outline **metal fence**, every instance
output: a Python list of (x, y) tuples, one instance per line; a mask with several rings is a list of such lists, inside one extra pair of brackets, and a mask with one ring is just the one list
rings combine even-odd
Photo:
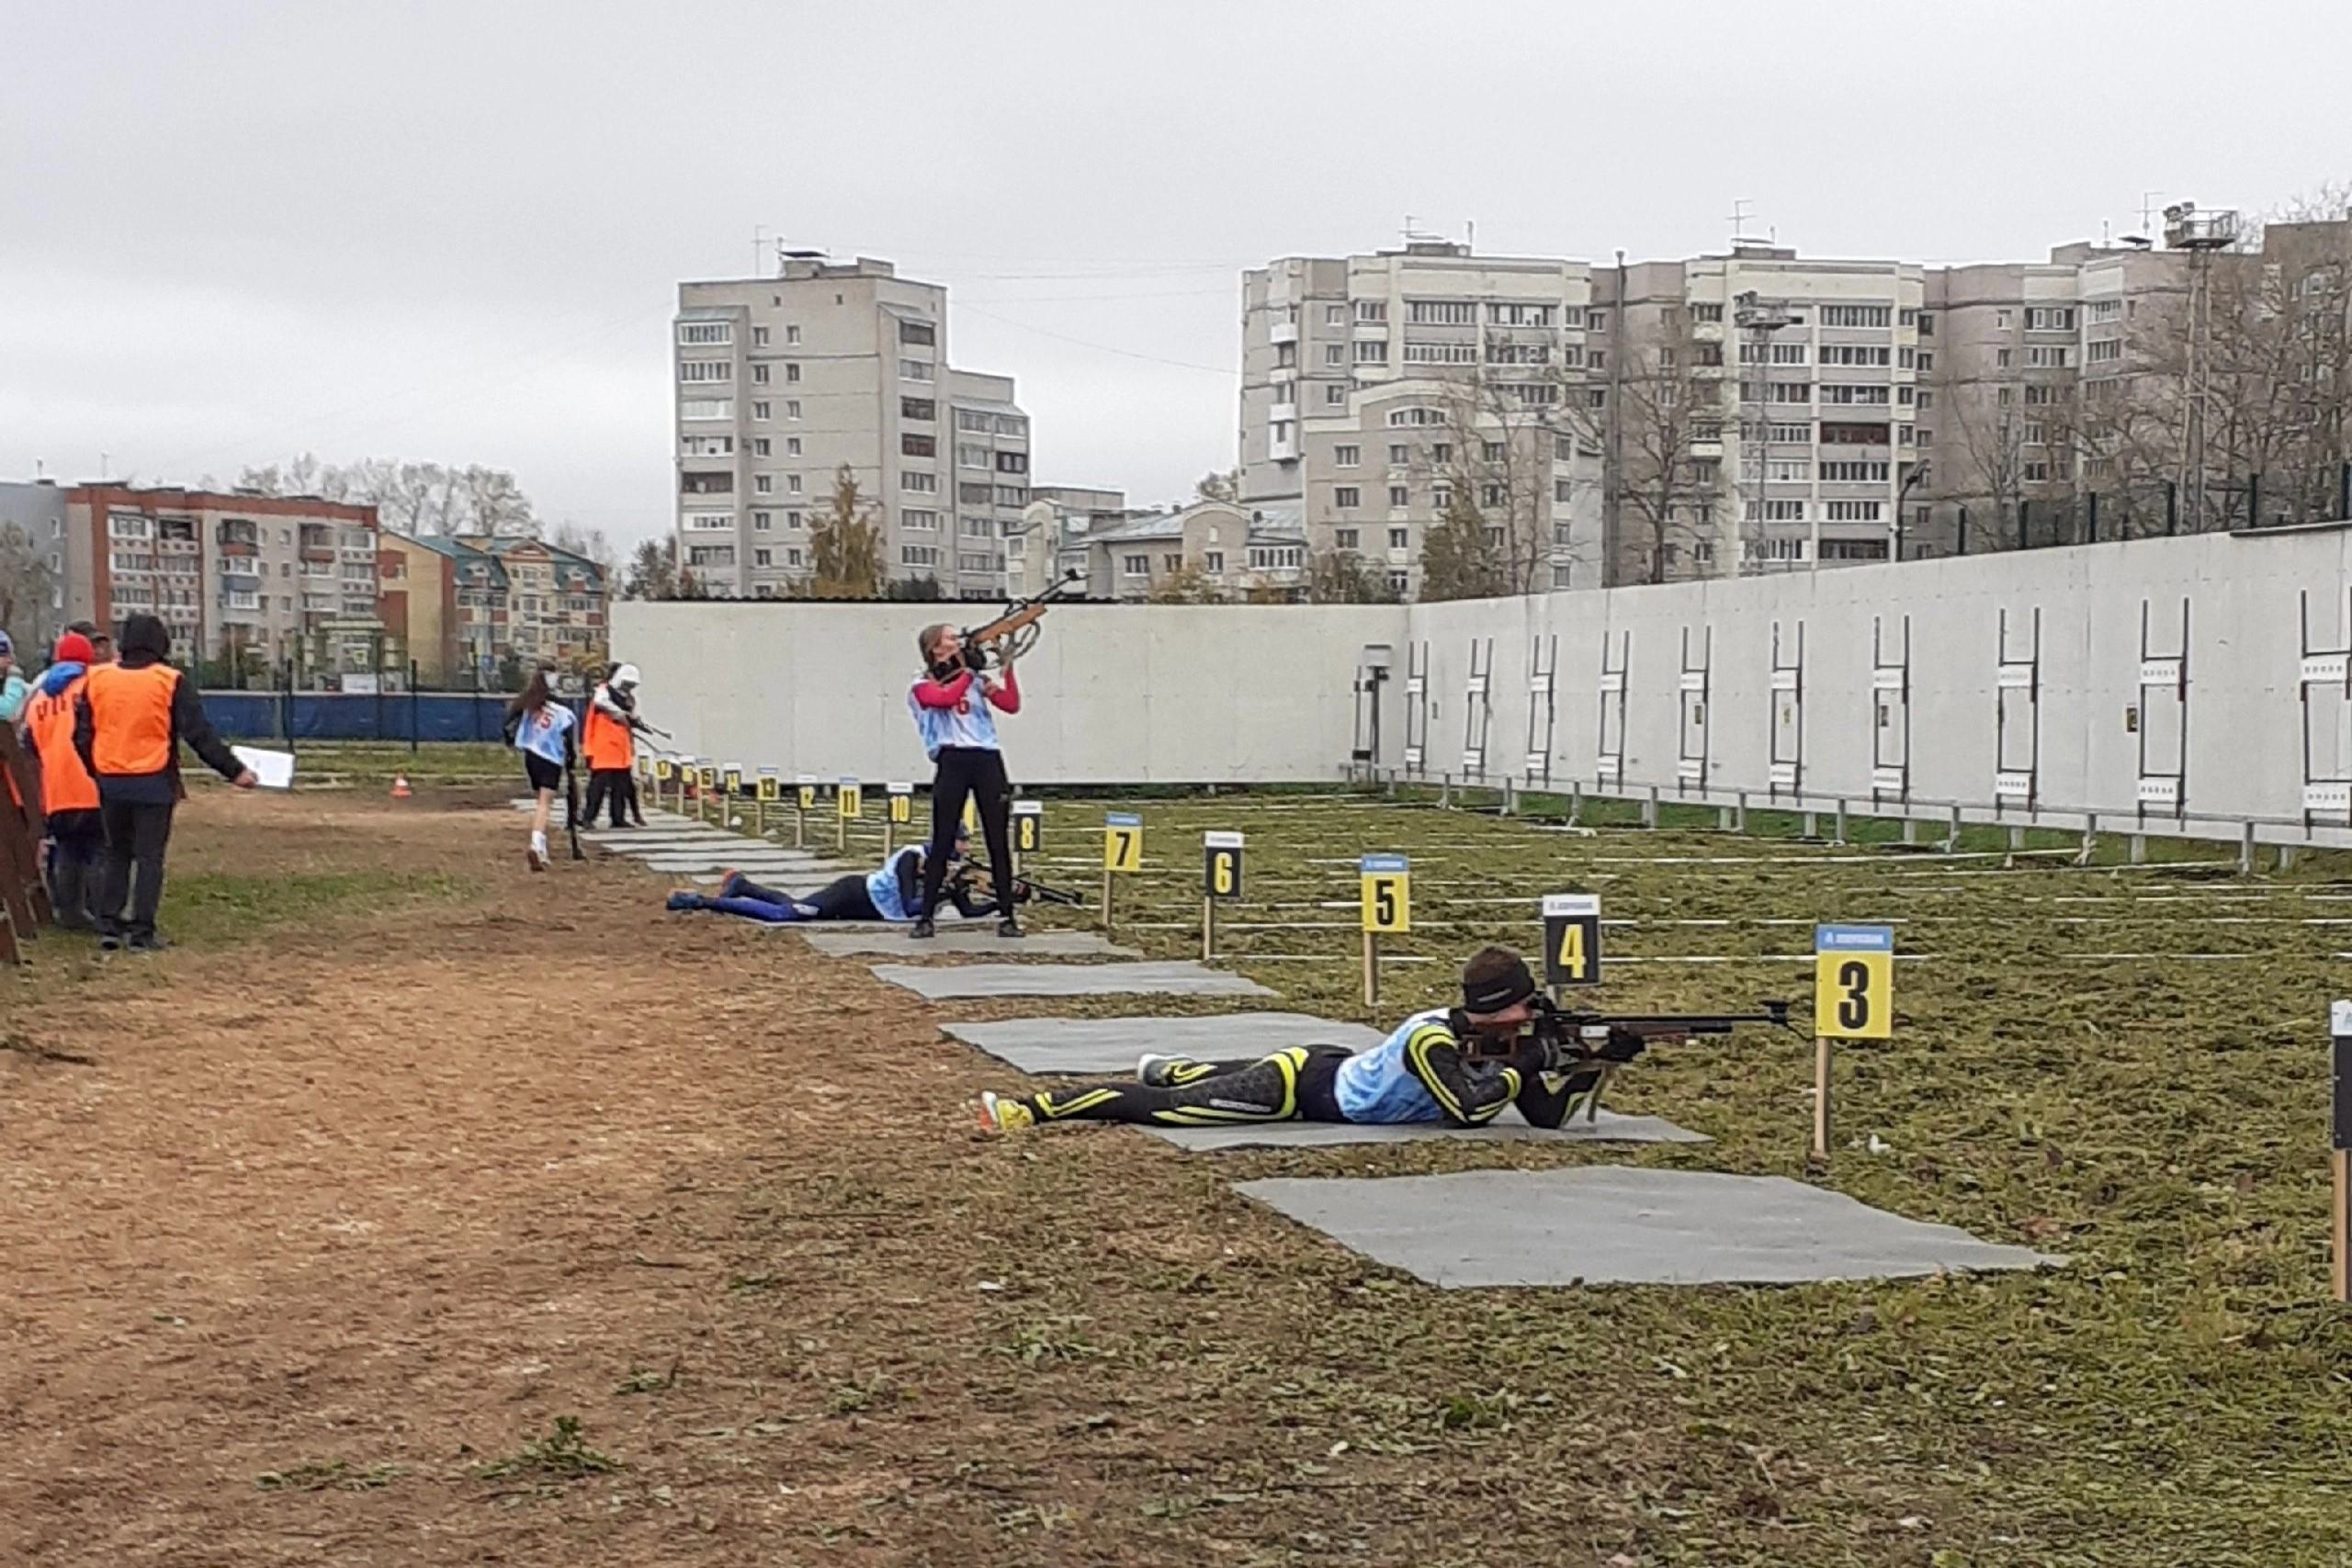
[(499, 742), (508, 695), (465, 693), (349, 693), (265, 691), (204, 691), (206, 710), (216, 728), (228, 739), (254, 741), (338, 740), (422, 742)]

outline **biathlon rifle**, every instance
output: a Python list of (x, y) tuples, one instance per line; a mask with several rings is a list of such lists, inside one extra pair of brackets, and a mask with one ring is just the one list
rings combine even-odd
[(581, 800), (572, 750), (568, 739), (564, 769), (566, 797), (566, 826), (571, 859), (585, 860), (580, 838)]
[(961, 631), (966, 666), (977, 671), (1001, 666), (1008, 660), (1023, 657), (1034, 648), (1041, 633), (1040, 621), (1052, 604), (1067, 599), (1067, 591), (1080, 581), (1074, 570), (1039, 594), (1024, 599), (1009, 601), (1003, 614), (980, 626)]
[[(1682, 1041), (1696, 1037), (1729, 1035), (1741, 1026), (1762, 1025), (1802, 1034), (1790, 1021), (1791, 1003), (1784, 999), (1761, 999), (1756, 1012), (1703, 1014), (1613, 1013), (1564, 1009), (1540, 995), (1534, 998), (1533, 1036), (1566, 1071), (1599, 1068), (1599, 1076), (1584, 1103), (1586, 1121), (1596, 1121), (1602, 1092), (1614, 1070), (1635, 1058), (1652, 1043)], [(1493, 1060), (1514, 1055), (1521, 1042), (1516, 1036), (1492, 1041), (1478, 1039), (1464, 1043), (1464, 1055), (1474, 1060)]]
[[(1023, 877), (1017, 877), (1013, 880), (1012, 903), (1018, 904), (1034, 901), (1072, 908), (1083, 908), (1083, 899), (1078, 893), (1046, 886)], [(954, 884), (978, 894), (994, 898), (994, 882), (989, 868), (983, 865), (967, 863), (955, 875)]]

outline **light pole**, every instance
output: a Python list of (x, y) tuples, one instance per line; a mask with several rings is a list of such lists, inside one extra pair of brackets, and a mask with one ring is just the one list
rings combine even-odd
[(1914, 487), (1928, 478), (1929, 459), (1922, 458), (1913, 464), (1901, 484), (1894, 511), (1893, 540), (1893, 559), (1898, 563), (1903, 559), (1905, 510), (1908, 495)]
[[(1770, 416), (1768, 408), (1770, 347), (1773, 333), (1800, 321), (1783, 307), (1764, 305), (1756, 290), (1747, 290), (1735, 297), (1735, 322), (1753, 352), (1753, 380), (1742, 377), (1742, 403), (1753, 407), (1753, 416), (1742, 410), (1740, 464), (1747, 469), (1753, 442), (1754, 471), (1748, 484), (1749, 502), (1758, 526), (1763, 523), (1767, 434)], [(1810, 547), (1817, 560), (1819, 541), (1817, 520)], [(1746, 570), (1744, 533), (1741, 569)]]

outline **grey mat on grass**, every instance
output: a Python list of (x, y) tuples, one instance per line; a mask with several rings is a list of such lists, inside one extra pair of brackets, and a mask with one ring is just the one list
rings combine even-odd
[(1656, 1116), (1618, 1114), (1603, 1108), (1592, 1122), (1578, 1117), (1557, 1130), (1531, 1127), (1509, 1108), (1493, 1123), (1478, 1128), (1456, 1128), (1441, 1122), (1369, 1125), (1317, 1122), (1281, 1122), (1259, 1126), (1141, 1127), (1141, 1131), (1184, 1148), (1200, 1151), (1248, 1148), (1319, 1147), (1396, 1143), (1435, 1139), (1477, 1142), (1640, 1143), (1705, 1143), (1711, 1139)]
[(935, 966), (879, 964), (869, 966), (876, 976), (933, 1000), (960, 998), (1148, 994), (1270, 996), (1274, 993), (1239, 976), (1213, 970), (1190, 961), (1080, 964), (983, 964)]
[(1022, 938), (999, 937), (993, 916), (967, 920), (944, 916), (933, 939), (913, 940), (907, 926), (876, 922), (839, 925), (815, 924), (790, 928), (801, 931), (814, 949), (830, 955), (878, 954), (919, 958), (941, 954), (990, 953), (1016, 961), (1025, 955), (1051, 957), (1084, 956), (1138, 957), (1133, 950), (1114, 946), (1098, 933), (1085, 931), (1034, 930)]

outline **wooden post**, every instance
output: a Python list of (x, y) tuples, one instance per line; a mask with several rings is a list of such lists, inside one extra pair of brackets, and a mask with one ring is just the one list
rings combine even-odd
[(1364, 1002), (1367, 1008), (1377, 1006), (1379, 998), (1378, 984), (1378, 933), (1365, 931), (1363, 934), (1363, 959)]
[(1838, 797), (1836, 801), (1832, 843), (1841, 847), (1847, 843), (1849, 831), (1848, 804), (1844, 797)]
[(837, 797), (836, 807), (836, 851), (843, 851), (846, 847), (847, 817), (840, 810), (840, 803)]
[(1113, 897), (1114, 875), (1106, 865), (1103, 874), (1102, 907), (1102, 930), (1107, 937), (1113, 931), (1114, 922)]
[(1204, 894), (1203, 901), (1203, 958), (1204, 962), (1213, 961), (1215, 956), (1214, 943), (1215, 931), (1215, 899)]
[(794, 838), (794, 848), (798, 849), (805, 848), (806, 807), (799, 803), (799, 797), (796, 795)]
[[(755, 835), (764, 839), (765, 831), (764, 816), (765, 799), (755, 795), (754, 809), (755, 813)], [(758, 786), (754, 784), (755, 793)]]
[(1832, 1073), (1833, 1047), (1830, 1038), (1817, 1035), (1815, 1043), (1815, 1092), (1813, 1128), (1812, 1158), (1825, 1162), (1828, 1160), (1832, 1125)]
[(2332, 1298), (2339, 1303), (2352, 1303), (2352, 1001), (2336, 1000), (2331, 1008), (2333, 1077), (2332, 1155)]

